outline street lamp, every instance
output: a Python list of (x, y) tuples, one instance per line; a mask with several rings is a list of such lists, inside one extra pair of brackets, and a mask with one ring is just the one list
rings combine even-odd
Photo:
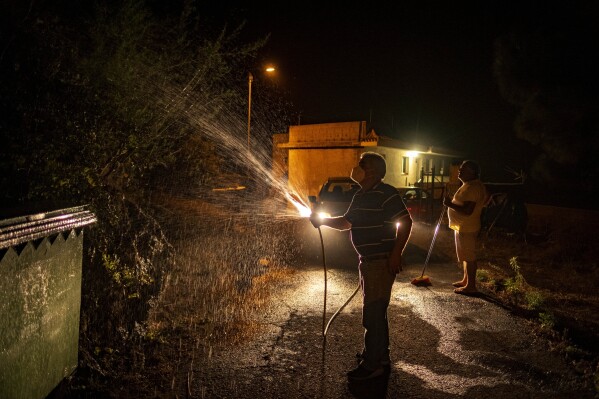
[(248, 106), (247, 127), (247, 144), (248, 152), (250, 152), (250, 141), (251, 119), (251, 106), (252, 88), (253, 76), (251, 72), (249, 72), (248, 75)]
[[(247, 128), (247, 144), (248, 152), (250, 151), (250, 147), (251, 125), (251, 109), (252, 87), (252, 83), (254, 78), (251, 72), (248, 72), (248, 105)], [(268, 74), (273, 74), (276, 70), (274, 66), (270, 65), (263, 70)]]

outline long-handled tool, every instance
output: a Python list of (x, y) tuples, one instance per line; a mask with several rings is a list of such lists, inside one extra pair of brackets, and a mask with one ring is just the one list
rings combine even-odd
[(438, 232), (446, 210), (446, 206), (443, 206), (440, 216), (436, 225), (432, 240), (429, 249), (422, 271), (421, 276), (413, 279), (411, 283), (417, 286), (428, 286), (432, 285), (431, 281), (429, 276), (425, 276), (424, 274), (430, 258), (436, 239)]

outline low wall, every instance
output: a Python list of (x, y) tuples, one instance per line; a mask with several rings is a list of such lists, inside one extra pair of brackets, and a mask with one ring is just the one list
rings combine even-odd
[(539, 230), (547, 228), (555, 229), (558, 228), (582, 228), (586, 229), (599, 228), (599, 211), (559, 207), (546, 205), (530, 204), (526, 204), (528, 215), (528, 224), (529, 230)]
[(96, 217), (82, 206), (0, 220), (0, 322), (0, 398), (23, 399), (43, 399), (64, 379), (74, 371), (78, 363), (79, 318), (80, 313), (83, 236), (83, 227), (95, 223)]

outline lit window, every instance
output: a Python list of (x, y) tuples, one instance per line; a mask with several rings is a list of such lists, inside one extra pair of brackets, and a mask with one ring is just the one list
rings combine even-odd
[(408, 157), (402, 157), (402, 173), (404, 174), (408, 174), (409, 172), (409, 162), (410, 158)]

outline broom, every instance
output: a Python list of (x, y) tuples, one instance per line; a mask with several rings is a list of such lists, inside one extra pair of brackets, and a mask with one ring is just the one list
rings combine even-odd
[(431, 281), (429, 276), (425, 276), (424, 274), (430, 258), (434, 245), (437, 236), (446, 208), (447, 207), (443, 206), (442, 211), (438, 220), (434, 233), (429, 249), (422, 271), (421, 276), (414, 278), (410, 283), (417, 286), (428, 286), (432, 285)]

